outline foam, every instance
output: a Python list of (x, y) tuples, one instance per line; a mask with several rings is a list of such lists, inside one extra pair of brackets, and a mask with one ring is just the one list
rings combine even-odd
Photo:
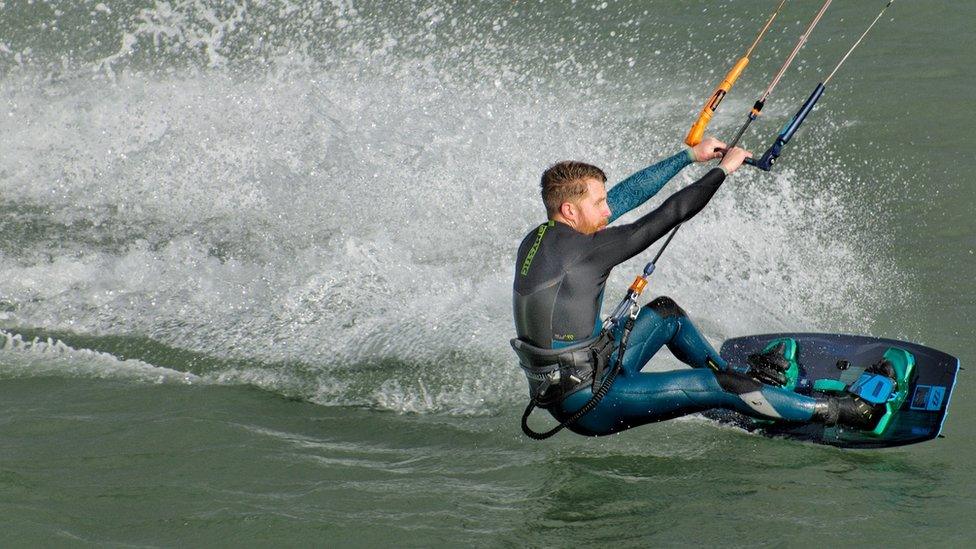
[(0, 330), (0, 379), (52, 376), (115, 379), (162, 384), (191, 384), (203, 382), (201, 378), (192, 374), (155, 366), (138, 360), (118, 358), (108, 353), (74, 348), (57, 339), (50, 338), (25, 340), (21, 335)]
[[(212, 376), (217, 383), (247, 383), (322, 404), (368, 406), (408, 413), (487, 414), (522, 399), (525, 390), (506, 340), (512, 335), (510, 292), (515, 246), (543, 214), (536, 188), (538, 174), (550, 162), (573, 157), (604, 165), (614, 181), (678, 149), (699, 90), (674, 82), (686, 61), (652, 54), (634, 60), (633, 50), (651, 52), (622, 38), (664, 42), (676, 32), (662, 22), (605, 10), (587, 45), (573, 39), (525, 57), (560, 28), (533, 34), (537, 6), (497, 14), (490, 31), (465, 15), (473, 8), (433, 6), (417, 15), (360, 13), (344, 3), (297, 7), (282, 2), (250, 2), (218, 6), (157, 3), (152, 7), (98, 13), (119, 23), (116, 33), (99, 38), (91, 56), (52, 70), (39, 50), (0, 81), (0, 93), (8, 107), (0, 127), (8, 145), (0, 161), (0, 208), (24, 230), (0, 243), (0, 305), (6, 314), (0, 325), (107, 335), (136, 334), (175, 347), (235, 362)], [(693, 315), (713, 342), (744, 333), (792, 329), (864, 331), (881, 302), (898, 289), (902, 274), (878, 267), (877, 234), (838, 229), (857, 217), (850, 200), (849, 168), (803, 164), (792, 170), (785, 164), (772, 174), (739, 171), (701, 215), (683, 227), (651, 281), (650, 294), (668, 293)], [(617, 270), (608, 287), (607, 302), (613, 304), (648, 256), (640, 256)], [(664, 190), (664, 195), (692, 181), (703, 169), (689, 168)], [(833, 143), (808, 139), (803, 145), (829, 161)], [(89, 370), (113, 373), (96, 352)]]

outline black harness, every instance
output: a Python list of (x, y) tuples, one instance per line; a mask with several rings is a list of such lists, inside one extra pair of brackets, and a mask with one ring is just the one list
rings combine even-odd
[[(618, 349), (611, 329), (604, 329), (598, 336), (575, 345), (558, 349), (547, 349), (534, 346), (520, 339), (512, 339), (511, 344), (519, 358), (520, 364), (529, 382), (530, 400), (522, 416), (521, 427), (526, 436), (538, 440), (547, 439), (566, 427), (574, 423), (597, 406), (610, 389), (619, 370), (636, 315), (628, 317)], [(557, 426), (543, 433), (534, 431), (527, 425), (527, 420), (535, 406), (550, 410), (571, 394), (583, 389), (588, 385), (592, 386), (593, 395), (582, 407)], [(612, 353), (618, 350), (614, 366), (606, 373)]]

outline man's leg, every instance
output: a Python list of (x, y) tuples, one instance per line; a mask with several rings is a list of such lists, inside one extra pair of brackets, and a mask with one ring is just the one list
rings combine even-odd
[[(728, 370), (728, 365), (701, 334), (685, 313), (671, 298), (661, 296), (641, 309), (635, 323), (624, 359), (621, 372), (610, 391), (597, 408), (585, 416), (571, 429), (582, 434), (608, 434), (639, 425), (668, 419), (713, 408), (728, 408), (759, 419), (787, 421), (811, 421), (817, 408), (817, 400), (784, 389), (762, 384), (742, 373)], [(643, 374), (642, 369), (664, 344), (678, 359), (696, 369)], [(570, 396), (561, 405), (563, 419), (582, 406), (593, 393), (587, 389)]]
[[(783, 389), (759, 383), (746, 375), (738, 372), (715, 372), (710, 369), (692, 369), (618, 376), (611, 390), (596, 408), (569, 428), (583, 435), (606, 435), (640, 425), (665, 420), (711, 408), (728, 408), (759, 419), (802, 422), (814, 420), (815, 413), (822, 413), (821, 406), (815, 399)], [(556, 417), (563, 420), (586, 402), (592, 393), (587, 388), (570, 396), (561, 404), (562, 412)]]
[[(636, 320), (620, 373), (609, 392), (597, 407), (569, 429), (581, 434), (596, 435), (608, 434), (639, 425), (668, 419), (713, 408), (731, 409), (755, 418), (778, 421), (817, 421), (833, 424), (839, 422), (858, 428), (869, 427), (879, 412), (860, 399), (849, 396), (821, 398), (804, 396), (789, 390), (761, 383), (745, 373), (729, 368), (727, 364), (701, 335), (684, 312), (670, 298), (660, 297), (642, 308)], [(653, 373), (644, 373), (640, 371), (648, 361), (665, 344), (674, 355), (695, 369)], [(581, 407), (593, 394), (588, 388), (571, 395), (555, 410), (557, 419), (563, 420)]]
[(672, 354), (681, 361), (695, 368), (710, 367), (715, 370), (727, 370), (727, 364), (701, 334), (684, 311), (671, 298), (661, 296), (655, 299), (641, 309), (633, 329), (623, 365), (623, 375), (637, 375), (650, 359), (662, 346), (667, 345)]

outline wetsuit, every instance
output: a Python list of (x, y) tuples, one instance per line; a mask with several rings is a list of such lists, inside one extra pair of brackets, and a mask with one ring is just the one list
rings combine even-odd
[[(739, 371), (732, 370), (697, 330), (685, 312), (671, 298), (659, 297), (640, 310), (625, 355), (621, 371), (608, 394), (597, 407), (569, 428), (580, 434), (605, 435), (631, 427), (718, 407), (729, 408), (757, 418), (802, 421), (810, 421), (815, 411), (815, 400), (784, 389), (761, 384)], [(631, 224), (611, 227), (590, 235), (582, 234), (565, 224), (549, 220), (531, 231), (522, 241), (517, 256), (513, 300), (517, 337), (535, 346), (555, 349), (590, 339), (600, 333), (600, 313), (606, 281), (613, 267), (640, 253), (674, 227), (694, 216), (706, 205), (727, 176), (723, 170), (715, 167), (694, 183), (672, 195), (657, 208)], [(607, 200), (612, 212), (611, 222), (648, 199), (692, 160), (690, 151), (684, 151), (637, 173), (610, 189)], [(652, 373), (640, 372), (646, 363), (663, 345), (694, 369)], [(572, 393), (549, 411), (561, 421), (580, 408), (593, 395), (590, 386)]]

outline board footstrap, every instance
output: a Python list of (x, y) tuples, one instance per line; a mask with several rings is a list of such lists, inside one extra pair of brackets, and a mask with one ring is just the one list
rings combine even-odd
[(885, 351), (883, 359), (889, 361), (894, 369), (896, 381), (891, 393), (886, 402), (886, 412), (872, 432), (872, 435), (879, 436), (885, 431), (896, 411), (902, 406), (908, 395), (911, 377), (915, 367), (915, 357), (909, 351), (896, 347), (891, 347)]
[(890, 423), (896, 411), (902, 406), (908, 395), (911, 379), (915, 366), (915, 358), (909, 351), (896, 347), (889, 347), (881, 358), (892, 366), (895, 376), (894, 380), (885, 375), (872, 372), (865, 372), (853, 383), (849, 385), (835, 379), (818, 379), (813, 382), (813, 390), (825, 393), (852, 393), (874, 405), (885, 404), (885, 412), (875, 428), (867, 434), (881, 436)]

